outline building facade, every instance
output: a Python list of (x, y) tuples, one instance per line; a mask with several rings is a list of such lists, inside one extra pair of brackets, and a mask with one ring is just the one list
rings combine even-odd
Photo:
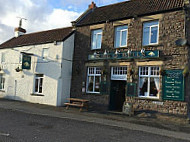
[(124, 102), (133, 103), (134, 110), (148, 110), (174, 114), (187, 115), (188, 111), (190, 90), (188, 86), (189, 82), (189, 45), (187, 44), (189, 39), (189, 0), (133, 0), (102, 7), (96, 7), (95, 2), (91, 4), (86, 12), (72, 23), (76, 30), (73, 68), (71, 92), (71, 97), (76, 97), (88, 99), (97, 106), (102, 106), (106, 109), (122, 111)]
[[(16, 31), (15, 32), (16, 37), (13, 38), (0, 45), (1, 64), (0, 65), (1, 70), (0, 73), (0, 96), (4, 98), (42, 104), (57, 106), (62, 106), (66, 102), (66, 98), (70, 98), (70, 91), (72, 68), (72, 61), (74, 46), (74, 32), (71, 27), (67, 28), (63, 28), (29, 34), (19, 33), (23, 31)], [(15, 28), (17, 30), (20, 28)]]

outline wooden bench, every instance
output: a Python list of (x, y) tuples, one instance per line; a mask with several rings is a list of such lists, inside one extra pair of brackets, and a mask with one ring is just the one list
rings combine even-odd
[(68, 98), (66, 99), (70, 102), (64, 103), (66, 105), (66, 109), (69, 109), (69, 105), (70, 106), (80, 107), (80, 111), (79, 109), (80, 113), (84, 107), (88, 110), (88, 104), (89, 100), (82, 99), (76, 98)]

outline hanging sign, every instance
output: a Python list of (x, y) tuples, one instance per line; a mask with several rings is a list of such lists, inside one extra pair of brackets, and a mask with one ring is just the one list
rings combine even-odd
[(25, 69), (30, 70), (31, 68), (31, 56), (26, 54), (23, 54), (22, 61), (22, 69)]
[(163, 100), (173, 100), (184, 101), (184, 79), (183, 75), (182, 70), (166, 70), (165, 73), (166, 73), (164, 77), (163, 78)]

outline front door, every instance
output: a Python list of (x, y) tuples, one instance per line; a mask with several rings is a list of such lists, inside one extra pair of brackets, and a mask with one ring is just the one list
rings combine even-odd
[(125, 100), (125, 91), (126, 81), (122, 81), (112, 80), (111, 83), (110, 96), (109, 109), (111, 110), (118, 111), (122, 111), (122, 107)]

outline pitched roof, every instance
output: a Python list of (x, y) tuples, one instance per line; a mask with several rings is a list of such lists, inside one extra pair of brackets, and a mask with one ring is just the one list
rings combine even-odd
[(62, 41), (66, 39), (73, 31), (72, 32), (72, 27), (67, 27), (69, 28), (52, 29), (54, 30), (43, 31), (34, 33), (26, 34), (20, 36), (16, 38), (17, 37), (14, 37), (11, 39), (7, 41), (0, 45), (0, 48), (8, 48), (24, 46), (30, 45), (34, 45), (39, 44), (48, 43), (56, 41)]
[(79, 26), (88, 25), (92, 24), (103, 23), (107, 21), (113, 21), (123, 19), (131, 18), (135, 16), (140, 16), (144, 15), (157, 13), (166, 11), (175, 10), (182, 8), (184, 5), (184, 0), (130, 0), (132, 1), (127, 1), (110, 5), (97, 8), (94, 9), (88, 14), (79, 21), (76, 25)]

